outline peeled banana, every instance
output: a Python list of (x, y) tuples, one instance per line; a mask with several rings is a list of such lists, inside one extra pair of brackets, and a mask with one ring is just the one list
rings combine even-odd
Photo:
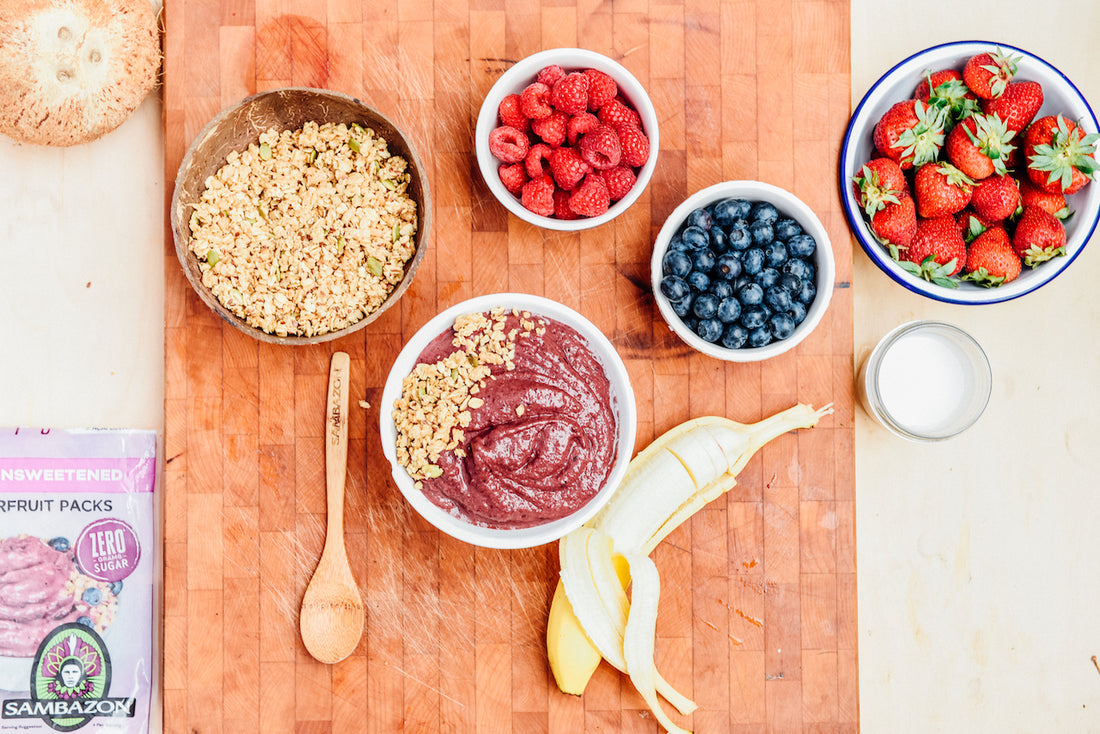
[[(631, 461), (625, 476), (609, 503), (585, 526), (562, 538), (558, 548), (563, 571), (550, 608), (547, 632), (548, 660), (560, 690), (580, 696), (602, 658), (628, 674), (662, 725), (670, 732), (682, 732), (659, 707), (658, 693), (685, 715), (696, 706), (665, 681), (653, 667), (653, 635), (659, 586), (656, 569), (648, 557), (661, 540), (701, 508), (731, 488), (743, 467), (764, 444), (791, 430), (813, 427), (823, 416), (833, 413), (831, 404), (819, 409), (801, 403), (750, 426), (720, 417), (703, 417), (688, 421), (663, 434)], [(635, 574), (630, 597), (625, 592)]]

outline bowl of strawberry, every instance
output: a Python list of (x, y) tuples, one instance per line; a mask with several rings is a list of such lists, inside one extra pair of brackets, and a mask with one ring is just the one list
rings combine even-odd
[(965, 41), (934, 46), (901, 61), (873, 84), (853, 113), (843, 143), (840, 170), (841, 200), (850, 226), (868, 257), (891, 278), (909, 290), (941, 302), (961, 304), (990, 304), (1015, 299), (1047, 284), (1068, 267), (1087, 244), (1100, 217), (1100, 167), (1096, 154), (1100, 125), (1084, 96), (1063, 73), (1046, 61), (1017, 47), (986, 41)]
[(492, 194), (514, 215), (546, 229), (574, 231), (599, 226), (624, 212), (636, 201), (651, 178), (656, 162), (659, 144), (657, 114), (645, 89), (626, 68), (609, 58), (586, 49), (561, 48), (542, 51), (516, 62), (499, 77), (485, 97), (475, 127), (475, 149), (480, 172)]

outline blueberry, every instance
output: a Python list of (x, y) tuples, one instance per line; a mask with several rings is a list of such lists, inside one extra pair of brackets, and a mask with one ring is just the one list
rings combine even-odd
[(788, 240), (788, 246), (791, 256), (805, 258), (810, 257), (814, 252), (816, 248), (816, 242), (813, 237), (807, 234), (800, 234)]
[(702, 293), (695, 297), (692, 307), (692, 311), (695, 316), (701, 320), (705, 320), (713, 318), (718, 309), (719, 299), (713, 293)]
[(795, 328), (795, 322), (787, 313), (775, 313), (768, 319), (768, 326), (770, 329), (773, 337), (777, 340), (783, 340), (789, 337)]
[(110, 583), (108, 588), (112, 594), (116, 595), (116, 596), (120, 594), (123, 588), (123, 581), (119, 580)]
[(742, 312), (740, 319), (741, 324), (751, 330), (764, 325), (769, 315), (768, 309), (764, 306), (759, 304), (752, 306), (746, 307)]
[(748, 338), (749, 332), (745, 327), (740, 324), (730, 324), (725, 330), (722, 336), (721, 341), (722, 345), (730, 349), (739, 349), (745, 344)]
[(769, 222), (769, 223), (777, 221), (779, 214), (775, 206), (769, 202), (761, 201), (752, 204), (749, 215), (750, 218), (757, 221)]
[(765, 267), (754, 277), (754, 281), (759, 284), (762, 288), (767, 289), (777, 284), (780, 278), (780, 272), (772, 267)]
[(677, 233), (670, 240), (668, 246), (668, 250), (673, 250), (682, 251), (689, 248), (682, 238), (681, 234)]
[(694, 330), (701, 338), (708, 342), (716, 342), (721, 336), (723, 332), (723, 325), (717, 320), (709, 317), (708, 319), (700, 320)]
[(803, 282), (801, 290), (796, 295), (797, 300), (807, 306), (813, 302), (816, 294), (816, 287), (813, 282), (808, 280)]
[(751, 204), (747, 201), (740, 199), (725, 199), (717, 202), (712, 205), (712, 209), (714, 220), (719, 224), (723, 226), (729, 226), (734, 220), (744, 218), (748, 216), (751, 209)]
[(742, 263), (740, 258), (731, 253), (724, 253), (717, 258), (715, 266), (715, 275), (723, 279), (728, 281), (737, 279), (741, 275), (742, 269)]
[(688, 284), (684, 279), (674, 275), (667, 275), (661, 279), (659, 286), (661, 293), (670, 300), (675, 301), (680, 300), (689, 295), (690, 291)]
[(731, 323), (735, 321), (740, 317), (741, 311), (741, 303), (735, 298), (729, 297), (720, 300), (718, 306), (716, 314), (716, 318), (723, 323)]
[(682, 318), (688, 315), (691, 311), (694, 298), (691, 294), (682, 299), (670, 301), (670, 304), (673, 311), (678, 317)]
[(784, 288), (777, 286), (765, 290), (764, 301), (768, 306), (776, 311), (785, 311), (789, 309), (792, 301), (791, 294)]
[(712, 280), (707, 292), (712, 293), (721, 300), (721, 299), (733, 296), (734, 292), (733, 286), (730, 282), (720, 279)]
[(712, 214), (704, 208), (699, 208), (692, 211), (688, 216), (686, 221), (689, 226), (694, 226), (704, 230), (709, 230), (713, 222)]
[(763, 268), (765, 257), (762, 248), (753, 247), (745, 251), (742, 257), (742, 268), (744, 272), (750, 275), (756, 275)]
[(750, 330), (748, 341), (749, 346), (756, 348), (765, 346), (772, 342), (773, 338), (772, 331), (766, 326), (760, 326)]
[(776, 240), (765, 246), (765, 261), (768, 266), (778, 268), (782, 266), (788, 259), (788, 248), (782, 241)]
[(70, 550), (71, 546), (70, 541), (65, 537), (59, 536), (49, 540), (48, 543), (55, 551), (62, 552), (66, 552)]
[(751, 283), (755, 282), (754, 278), (746, 273), (742, 273), (734, 282), (734, 289), (735, 293), (740, 291), (745, 286)]
[(703, 248), (694, 252), (693, 266), (695, 270), (706, 273), (709, 273), (714, 268), (716, 260), (716, 256), (714, 252), (708, 248)]
[(662, 258), (662, 271), (664, 275), (673, 275), (683, 278), (692, 270), (692, 259), (681, 250), (668, 250)]
[(83, 601), (91, 606), (98, 606), (102, 601), (102, 593), (100, 589), (96, 587), (89, 587), (82, 593), (81, 598)]
[(806, 306), (796, 299), (791, 305), (788, 315), (790, 315), (796, 325), (802, 322), (806, 318), (807, 312)]
[(694, 250), (701, 249), (707, 246), (709, 242), (709, 236), (706, 230), (693, 226), (688, 226), (682, 231), (681, 235), (688, 249)]
[(722, 252), (726, 250), (728, 246), (728, 240), (726, 232), (720, 226), (714, 225), (709, 229), (710, 243), (710, 248), (716, 252)]
[(754, 282), (746, 285), (737, 292), (737, 297), (742, 306), (748, 307), (749, 306), (759, 305), (763, 301), (764, 291), (762, 287)]
[(747, 250), (752, 244), (752, 237), (746, 224), (735, 223), (727, 229), (727, 245), (729, 249), (739, 251)]
[(698, 324), (698, 320), (693, 316), (688, 316), (683, 318), (682, 321), (687, 329), (694, 332), (696, 329)]
[(94, 624), (91, 618), (85, 616), (81, 616), (77, 618), (76, 622), (89, 628), (94, 628)]
[(776, 238), (786, 241), (802, 233), (802, 228), (795, 220), (787, 218), (779, 218), (774, 225), (774, 229)]
[(793, 294), (797, 294), (801, 290), (802, 284), (802, 280), (797, 276), (791, 273), (782, 273), (779, 279), (779, 284)]
[(698, 293), (706, 291), (710, 283), (710, 278), (706, 273), (694, 270), (687, 276), (686, 282), (692, 291)]
[(773, 241), (774, 237), (774, 233), (772, 225), (768, 222), (756, 220), (749, 225), (749, 231), (754, 244), (759, 246), (763, 246)]
[(798, 258), (793, 258), (783, 265), (783, 272), (790, 273), (798, 277), (804, 281), (809, 280), (813, 280), (814, 276), (814, 267), (806, 261)]

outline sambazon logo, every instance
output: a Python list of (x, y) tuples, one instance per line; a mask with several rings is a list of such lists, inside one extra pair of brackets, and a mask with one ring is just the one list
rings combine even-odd
[(112, 670), (108, 650), (97, 633), (83, 624), (71, 623), (56, 628), (42, 641), (35, 656), (31, 674), (30, 699), (5, 699), (0, 707), (0, 716), (4, 719), (22, 719), (39, 718), (53, 729), (66, 732), (81, 729), (96, 717), (134, 717), (136, 705), (135, 698), (109, 697)]

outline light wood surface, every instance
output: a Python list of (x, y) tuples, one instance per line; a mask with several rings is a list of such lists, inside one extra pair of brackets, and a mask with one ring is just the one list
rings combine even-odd
[[(666, 678), (701, 704), (684, 723), (699, 731), (855, 731), (858, 720), (853, 441), (851, 251), (836, 192), (835, 161), (849, 111), (848, 4), (822, 1), (693, 2), (365, 2), (354, 0), (168, 0), (166, 7), (164, 111), (168, 189), (189, 140), (219, 109), (254, 91), (294, 84), (327, 87), (363, 98), (410, 132), (431, 172), (436, 224), (427, 256), (402, 302), (361, 333), (330, 345), (293, 349), (259, 343), (220, 323), (189, 290), (172, 255), (166, 259), (164, 690), (166, 732), (477, 731), (655, 731), (657, 727), (627, 679), (603, 665), (580, 700), (557, 692), (546, 667), (543, 634), (557, 572), (556, 546), (509, 552), (475, 549), (436, 532), (407, 506), (390, 480), (377, 432), (380, 388), (403, 341), (440, 309), (471, 296), (511, 289), (552, 297), (582, 312), (606, 332), (629, 366), (639, 409), (638, 447), (687, 418), (714, 413), (749, 423), (799, 401), (837, 406), (815, 430), (786, 435), (764, 449), (742, 473), (738, 486), (668, 538), (654, 554), (664, 584), (656, 655)], [(481, 97), (505, 67), (531, 52), (558, 46), (582, 46), (617, 58), (649, 89), (661, 119), (661, 156), (652, 184), (626, 216), (593, 231), (571, 235), (539, 231), (510, 216), (492, 199), (474, 166), (472, 131)], [(691, 353), (661, 323), (647, 286), (652, 237), (679, 200), (712, 182), (756, 178), (787, 188), (815, 208), (837, 246), (838, 282), (829, 312), (816, 333), (793, 352), (759, 365), (732, 365)], [(366, 631), (354, 655), (333, 667), (312, 660), (297, 635), (297, 609), (323, 540), (324, 394), (329, 354), (335, 349), (351, 354), (352, 395), (372, 404), (351, 414), (345, 538), (367, 607)]]

